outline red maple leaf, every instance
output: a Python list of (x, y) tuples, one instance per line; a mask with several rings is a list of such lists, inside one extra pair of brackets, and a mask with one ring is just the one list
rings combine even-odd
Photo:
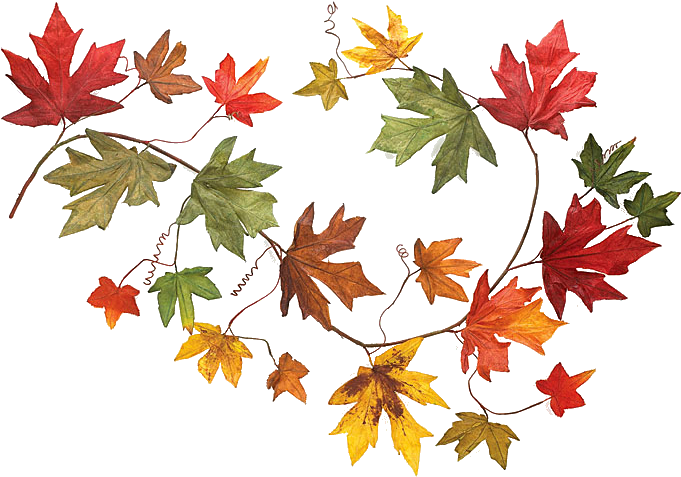
[(545, 36), (537, 46), (526, 41), (526, 52), (529, 68), (533, 81), (534, 91), (530, 89), (524, 62), (518, 63), (507, 44), (503, 44), (498, 71), (491, 70), (505, 98), (485, 98), (478, 101), (497, 121), (523, 131), (529, 128), (537, 130), (544, 129), (567, 140), (567, 134), (563, 124), (564, 120), (561, 113), (588, 106), (596, 106), (595, 102), (586, 97), (596, 80), (596, 73), (579, 71), (574, 67), (555, 88), (550, 88), (567, 64), (579, 54), (569, 50), (562, 19), (554, 27), (549, 34)]
[(6, 50), (2, 50), (9, 62), (11, 70), (9, 78), (31, 102), (18, 110), (3, 117), (6, 121), (25, 126), (55, 125), (65, 118), (74, 123), (83, 117), (107, 113), (122, 108), (119, 103), (90, 94), (94, 91), (117, 84), (126, 79), (127, 75), (113, 72), (125, 40), (100, 47), (93, 44), (79, 68), (70, 76), (70, 66), (75, 46), (83, 29), (74, 33), (56, 5), (44, 33), (43, 37), (29, 35), (35, 46), (38, 55), (46, 67), (49, 82), (44, 79), (31, 61)]
[(248, 94), (249, 92), (265, 71), (269, 59), (260, 60), (243, 75), (237, 81), (235, 75), (235, 63), (231, 55), (227, 54), (226, 58), (220, 64), (220, 69), (216, 70), (214, 81), (204, 76), (203, 79), (208, 89), (216, 98), (216, 102), (225, 106), (226, 114), (249, 126), (253, 126), (250, 114), (266, 112), (278, 107), (282, 102), (265, 93)]
[[(601, 242), (586, 248), (587, 245), (607, 228), (600, 221), (601, 204), (595, 199), (586, 207), (582, 207), (575, 193), (566, 216), (565, 226), (563, 230), (549, 213), (545, 212), (543, 223), (543, 246), (541, 258), (544, 289), (558, 316), (562, 319), (567, 291), (571, 291), (580, 297), (589, 310), (593, 312), (593, 302), (597, 300), (623, 300), (627, 297), (604, 281), (604, 274), (619, 275), (629, 272), (627, 266), (660, 245), (638, 237), (628, 235), (629, 226), (618, 229)], [(579, 269), (594, 270), (601, 273), (576, 270)]]
[(557, 416), (562, 417), (565, 409), (575, 408), (584, 406), (585, 402), (576, 389), (586, 382), (594, 373), (595, 369), (583, 372), (574, 376), (569, 376), (564, 369), (561, 363), (557, 363), (547, 380), (538, 380), (536, 383), (538, 390), (543, 393), (551, 396), (550, 404), (553, 411)]
[(140, 292), (129, 284), (121, 288), (115, 285), (113, 281), (105, 276), (99, 279), (100, 286), (96, 288), (88, 298), (87, 302), (97, 308), (105, 307), (105, 315), (108, 326), (113, 329), (122, 313), (127, 313), (139, 316), (140, 314), (134, 297)]

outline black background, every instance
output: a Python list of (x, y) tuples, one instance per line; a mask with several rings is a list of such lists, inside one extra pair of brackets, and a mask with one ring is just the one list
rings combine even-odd
[[(69, 161), (63, 149), (51, 156), (31, 185), (14, 218), (4, 225), (7, 266), (5, 329), (5, 392), (23, 425), (14, 429), (16, 446), (31, 446), (52, 465), (80, 468), (83, 455), (126, 468), (263, 471), (346, 472), (361, 475), (389, 469), (408, 476), (412, 471), (393, 449), (387, 419), (381, 420), (377, 449), (370, 448), (351, 471), (345, 436), (327, 436), (350, 406), (328, 406), (330, 394), (368, 363), (364, 351), (309, 319), (303, 322), (295, 299), (286, 318), (279, 311), (280, 290), (242, 314), (234, 324), (235, 334), (268, 338), (276, 358), (287, 351), (311, 371), (302, 381), (309, 396), (306, 406), (285, 392), (273, 402), (264, 382), (274, 366), (262, 341), (245, 341), (255, 357), (246, 361), (236, 390), (219, 374), (210, 386), (196, 370), (196, 359), (172, 362), (186, 334), (177, 315), (166, 330), (160, 324), (155, 296), (142, 283), (149, 267), (141, 266), (125, 282), (139, 289), (140, 317), (124, 314), (111, 332), (102, 313), (85, 302), (102, 274), (117, 281), (141, 259), (151, 258), (157, 238), (177, 216), (194, 175), (179, 167), (169, 181), (155, 184), (162, 207), (119, 205), (106, 232), (95, 227), (61, 239), (56, 238), (70, 212), (60, 210), (69, 200), (67, 190), (45, 183), (41, 176)], [(336, 39), (325, 34), (326, 5), (248, 2), (240, 7), (192, 4), (178, 8), (119, 3), (87, 8), (65, 1), (59, 7), (73, 29), (84, 28), (74, 54), (73, 72), (93, 41), (100, 45), (126, 38), (123, 55), (145, 54), (168, 27), (171, 43), (181, 41), (188, 47), (186, 64), (174, 72), (211, 78), (227, 52), (235, 58), (238, 77), (259, 59), (270, 56), (267, 70), (251, 92), (265, 91), (284, 103), (275, 110), (252, 116), (254, 127), (216, 118), (189, 144), (160, 146), (200, 169), (223, 137), (238, 136), (233, 159), (256, 147), (255, 160), (284, 166), (261, 188), (278, 198), (273, 211), (280, 226), (265, 232), (286, 248), (291, 244), (294, 223), (310, 203), (315, 202), (315, 232), (320, 233), (343, 203), (346, 217), (368, 217), (353, 249), (329, 257), (329, 261), (361, 261), (365, 275), (388, 296), (357, 298), (352, 313), (323, 285), (334, 325), (366, 343), (381, 340), (377, 317), (393, 299), (407, 271), (394, 253), (401, 242), (413, 253), (413, 242), (464, 238), (453, 256), (483, 263), (467, 278), (456, 278), (471, 298), (477, 280), (486, 268), (494, 281), (512, 255), (525, 225), (534, 187), (533, 158), (520, 132), (498, 123), (480, 107), (479, 118), (497, 153), (498, 168), (471, 154), (467, 184), (454, 180), (432, 195), (431, 143), (398, 169), (381, 151), (365, 154), (382, 127), (381, 113), (407, 117), (419, 114), (400, 110), (381, 77), (409, 75), (398, 71), (344, 82), (350, 101), (341, 100), (330, 112), (323, 111), (319, 97), (305, 98), (290, 94), (313, 80), (310, 61), (328, 62), (334, 55)], [(462, 90), (479, 97), (502, 97), (489, 68), (497, 69), (501, 45), (508, 42), (517, 60), (524, 60), (525, 39), (535, 44), (563, 17), (571, 50), (581, 53), (568, 67), (599, 73), (590, 96), (598, 106), (565, 113), (568, 142), (543, 130), (529, 133), (539, 157), (541, 184), (533, 226), (517, 263), (529, 260), (541, 249), (541, 215), (548, 210), (562, 226), (573, 194), (586, 191), (571, 162), (591, 131), (602, 148), (637, 137), (635, 149), (619, 172), (632, 169), (653, 172), (649, 180), (656, 196), (680, 188), (673, 180), (672, 133), (661, 110), (672, 93), (658, 61), (664, 26), (648, 33), (645, 13), (494, 10), (486, 3), (448, 11), (438, 2), (390, 4), (413, 35), (423, 31), (424, 37), (405, 61), (439, 76), (446, 66)], [(629, 297), (627, 301), (596, 301), (592, 315), (574, 294), (568, 293), (563, 326), (544, 346), (544, 357), (517, 343), (509, 348), (510, 373), (492, 373), (492, 383), (473, 378), (475, 396), (494, 411), (514, 411), (545, 397), (533, 386), (560, 361), (571, 375), (596, 367), (598, 371), (579, 391), (588, 404), (557, 419), (540, 406), (516, 416), (494, 416), (491, 420), (509, 425), (521, 439), (509, 448), (509, 470), (576, 470), (588, 465), (610, 465), (618, 454), (610, 445), (637, 438), (631, 427), (664, 402), (664, 380), (657, 380), (663, 326), (679, 311), (667, 307), (676, 279), (678, 233), (673, 227), (655, 228), (650, 239), (664, 246), (630, 266), (630, 274), (606, 280)], [(438, 376), (431, 385), (452, 410), (403, 399), (416, 420), (435, 435), (422, 441), (420, 475), (498, 469), (484, 446), (457, 464), (453, 445), (434, 447), (461, 411), (481, 411), (469, 395), (459, 362), (460, 344), (452, 335), (426, 339), (408, 368)], [(179, 267), (212, 266), (210, 276), (224, 296), (215, 302), (193, 297), (197, 320), (226, 326), (231, 316), (275, 286), (277, 269), (266, 256), (243, 294), (228, 296), (264, 249), (262, 238), (245, 238), (245, 263), (223, 248), (214, 252), (201, 217), (180, 230)], [(187, 139), (213, 112), (216, 104), (206, 89), (163, 105), (145, 88), (125, 99), (123, 111), (88, 119), (66, 131), (68, 137), (86, 127), (142, 138)], [(389, 340), (398, 340), (448, 326), (466, 313), (469, 305), (439, 297), (431, 307), (413, 277), (394, 307), (382, 319)], [(33, 167), (59, 134), (59, 127), (24, 127), (0, 123), (5, 163), (5, 204), (7, 213)], [(50, 2), (21, 3), (0, 33), (0, 47), (31, 59), (45, 73), (27, 33), (42, 35), (53, 6)], [(383, 4), (341, 3), (335, 18), (342, 49), (369, 45), (350, 18), (357, 17), (385, 33), (388, 17)], [(8, 80), (4, 80), (1, 114), (7, 114), (28, 102)], [(109, 99), (121, 99), (137, 82), (133, 70), (126, 81), (98, 93)], [(541, 286), (541, 269), (535, 265), (517, 271), (521, 287)], [(627, 217), (602, 201), (604, 224), (614, 224)], [(97, 156), (86, 140), (71, 143), (75, 149)], [(163, 247), (163, 261), (172, 261), (172, 246)], [(551, 305), (545, 300), (542, 310), (555, 319)], [(346, 60), (353, 75), (365, 71)]]

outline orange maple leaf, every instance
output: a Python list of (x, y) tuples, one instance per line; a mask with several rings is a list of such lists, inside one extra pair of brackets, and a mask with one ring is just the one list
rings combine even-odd
[(408, 29), (402, 23), (401, 16), (394, 13), (391, 9), (387, 7), (389, 19), (388, 33), (389, 39), (385, 38), (381, 33), (361, 21), (354, 19), (363, 36), (377, 48), (370, 48), (359, 46), (342, 52), (347, 58), (358, 63), (361, 68), (370, 67), (366, 74), (378, 73), (392, 67), (397, 58), (405, 58), (422, 37), (422, 33), (410, 38), (408, 36)]
[(469, 369), (468, 357), (478, 348), (477, 370), (481, 377), (491, 382), (490, 371), (508, 372), (508, 352), (509, 342), (499, 342), (494, 334), (522, 344), (541, 354), (545, 354), (541, 345), (550, 338), (557, 328), (568, 323), (549, 318), (540, 311), (542, 298), (526, 304), (542, 287), (528, 288), (517, 288), (517, 276), (506, 286), (489, 299), (488, 271), (485, 271), (478, 281), (470, 311), (467, 316), (466, 325), (461, 334), (464, 341), (461, 354), (462, 369), (465, 374)]
[(290, 300), (297, 295), (303, 319), (310, 315), (329, 331), (332, 327), (328, 307), (329, 302), (310, 277), (318, 279), (333, 291), (347, 308), (351, 310), (354, 298), (371, 295), (380, 295), (384, 293), (365, 277), (360, 262), (332, 263), (324, 261), (330, 254), (354, 248), (354, 241), (362, 228), (365, 218), (357, 216), (343, 221), (344, 206), (341, 206), (331, 219), (327, 228), (320, 234), (314, 234), (312, 226), (314, 215), (314, 202), (306, 209), (296, 223), (293, 241), (282, 261), (280, 269), (282, 297), (280, 306), (283, 317), (288, 314)]
[(156, 98), (168, 104), (172, 103), (171, 95), (187, 94), (202, 89), (190, 76), (174, 74), (172, 70), (184, 64), (185, 60), (186, 48), (180, 41), (176, 44), (166, 60), (169, 48), (169, 40), (170, 30), (167, 30), (159, 39), (145, 58), (135, 50), (134, 55), (134, 61), (140, 77), (148, 83), (153, 94)]
[(452, 255), (462, 240), (461, 238), (432, 242), (426, 249), (419, 238), (414, 245), (414, 263), (422, 269), (416, 281), (420, 282), (430, 304), (434, 303), (435, 295), (451, 298), (455, 300), (468, 302), (468, 298), (463, 289), (459, 284), (445, 275), (450, 274), (469, 278), (469, 271), (480, 265), (474, 261), (455, 259), (444, 259)]
[(215, 81), (203, 76), (206, 87), (215, 97), (217, 103), (224, 105), (226, 114), (249, 126), (253, 126), (250, 114), (266, 112), (278, 107), (282, 102), (265, 93), (248, 94), (250, 90), (264, 73), (269, 59), (260, 60), (243, 75), (237, 81), (235, 75), (235, 63), (231, 55), (227, 54), (226, 58), (220, 63), (220, 67), (215, 73)]
[(208, 350), (206, 354), (198, 360), (198, 370), (210, 384), (220, 367), (226, 380), (236, 387), (241, 376), (242, 370), (242, 358), (252, 358), (252, 354), (245, 344), (236, 337), (223, 334), (219, 325), (194, 322), (194, 330), (198, 330), (199, 334), (191, 335), (185, 343), (183, 343), (174, 361), (190, 358)]
[(267, 380), (267, 389), (274, 389), (273, 401), (282, 393), (286, 391), (290, 393), (302, 402), (306, 403), (306, 394), (305, 390), (299, 380), (307, 375), (309, 371), (303, 364), (296, 360), (287, 352), (280, 356), (277, 369), (270, 374)]
[(119, 287), (110, 279), (102, 276), (99, 280), (100, 286), (93, 291), (87, 300), (88, 303), (97, 308), (105, 308), (105, 313), (106, 321), (111, 330), (114, 328), (122, 313), (127, 313), (139, 316), (140, 313), (134, 297), (138, 295), (140, 291), (129, 285)]

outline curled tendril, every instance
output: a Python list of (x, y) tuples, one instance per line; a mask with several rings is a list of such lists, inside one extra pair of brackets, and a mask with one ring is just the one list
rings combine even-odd
[(408, 258), (410, 255), (406, 248), (402, 244), (398, 244), (395, 249), (398, 254), (398, 255), (402, 262), (404, 264), (408, 271), (408, 273), (412, 273), (411, 272), (409, 265), (406, 263), (405, 258)]
[(143, 283), (147, 286), (151, 286), (151, 281), (155, 274), (157, 264), (165, 266), (172, 266), (175, 264), (165, 264), (160, 262), (159, 258), (162, 252), (161, 248), (170, 235), (170, 232), (173, 226), (178, 224), (176, 224), (175, 222), (171, 223), (166, 232), (161, 233), (155, 246), (157, 252), (152, 255), (153, 260), (149, 259), (145, 259), (144, 261), (149, 261), (152, 268), (147, 272), (148, 274)]
[(340, 57), (339, 48), (341, 43), (341, 39), (337, 34), (332, 31), (335, 27), (335, 23), (332, 19), (332, 17), (338, 9), (337, 5), (333, 2), (327, 6), (327, 12), (329, 13), (329, 17), (323, 23), (331, 23), (331, 26), (324, 31), (324, 32), (337, 38), (337, 43), (335, 51), (337, 57), (343, 65), (348, 75), (352, 76), (347, 66), (341, 56)]
[(230, 292), (230, 295), (237, 297), (241, 291), (242, 291), (253, 276), (255, 271), (258, 270), (258, 261), (273, 247), (269, 246), (271, 247), (266, 248), (263, 252), (255, 261), (249, 272), (248, 272), (242, 277), (241, 282), (237, 284), (237, 288), (236, 288)]

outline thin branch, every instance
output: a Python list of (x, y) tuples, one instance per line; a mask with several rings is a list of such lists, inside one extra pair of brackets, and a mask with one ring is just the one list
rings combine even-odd
[[(276, 368), (279, 369), (279, 367), (275, 359), (273, 354), (269, 343), (266, 339), (262, 338), (253, 337), (249, 337), (233, 335), (235, 337), (242, 340), (255, 340), (262, 341), (266, 344), (268, 352)], [(223, 333), (224, 335), (227, 331), (227, 330)]]
[(515, 411), (503, 412), (495, 412), (488, 408), (483, 404), (477, 398), (472, 391), (471, 382), (472, 378), (477, 374), (477, 370), (471, 374), (468, 380), (468, 385), (469, 393), (476, 402), (483, 410), (486, 416), (489, 417), (488, 414), (489, 413), (497, 415), (511, 415), (518, 414), (527, 410), (531, 409), (540, 405), (551, 399), (551, 396), (548, 397), (540, 401)]
[(514, 261), (517, 257), (521, 250), (529, 231), (532, 221), (538, 196), (540, 179), (539, 168), (538, 155), (534, 149), (532, 144), (529, 139), (528, 134), (528, 130), (523, 131), (523, 135), (534, 157), (535, 169), (535, 188), (529, 215), (523, 234), (513, 255), (504, 270), (494, 283), (490, 288), (490, 292), (494, 290), (499, 283), (501, 282), (508, 272)]

